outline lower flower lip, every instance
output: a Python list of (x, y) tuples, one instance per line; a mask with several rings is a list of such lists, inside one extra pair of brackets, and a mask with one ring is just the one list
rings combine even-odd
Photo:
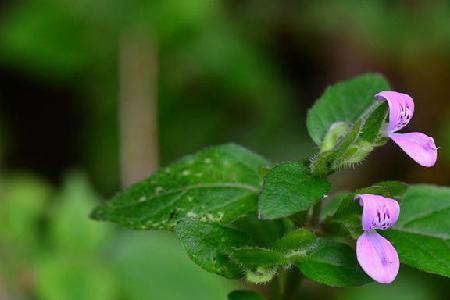
[(373, 230), (371, 231), (366, 231), (357, 239), (356, 250), (357, 258), (360, 265), (367, 275), (379, 283), (386, 284), (393, 282), (398, 274), (399, 266), (399, 262), (398, 255), (395, 249), (389, 241), (377, 233), (377, 232)]

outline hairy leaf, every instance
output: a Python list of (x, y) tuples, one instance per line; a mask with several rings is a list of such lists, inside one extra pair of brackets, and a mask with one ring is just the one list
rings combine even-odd
[(337, 122), (344, 122), (353, 123), (359, 118), (374, 101), (374, 95), (381, 91), (389, 89), (389, 85), (385, 78), (378, 74), (366, 74), (346, 81), (340, 82), (327, 88), (320, 98), (316, 102), (313, 107), (309, 110), (307, 117), (307, 127), (310, 135), (316, 144), (320, 145), (324, 137), (331, 125)]
[(401, 262), (422, 270), (428, 272), (450, 277), (450, 188), (427, 185), (417, 185), (415, 186), (410, 186), (408, 190), (404, 195), (400, 203), (400, 215), (397, 224), (390, 230), (383, 232), (383, 235), (387, 237), (394, 245), (398, 252)]
[(224, 223), (229, 223), (242, 216), (256, 211), (257, 201), (257, 195), (260, 189), (261, 180), (259, 174), (259, 169), (270, 164), (267, 160), (235, 144), (224, 145), (207, 148), (194, 155), (188, 156), (162, 169), (145, 180), (134, 185), (117, 195), (110, 201), (98, 207), (91, 215), (94, 219), (111, 221), (135, 229), (173, 229), (176, 223), (184, 218), (198, 219)]
[(288, 216), (298, 212), (307, 210), (323, 198), (330, 189), (330, 184), (326, 179), (311, 175), (308, 167), (301, 163), (297, 162), (288, 162), (276, 166), (268, 173), (264, 179), (263, 189), (259, 199), (259, 214), (261, 218), (268, 219), (273, 219)]
[(248, 246), (248, 237), (242, 232), (213, 223), (209, 223), (196, 220), (185, 219), (176, 226), (176, 233), (189, 256), (194, 262), (207, 271), (221, 275), (228, 278), (240, 278), (243, 274), (241, 269), (237, 264), (230, 260), (228, 253), (234, 248)]
[(357, 286), (370, 282), (370, 278), (365, 274), (359, 266), (356, 257), (355, 250), (349, 246), (332, 240), (320, 239), (312, 252), (308, 256), (303, 259), (298, 261), (296, 264), (303, 274), (310, 279), (326, 285), (338, 287)]
[(291, 230), (296, 227), (291, 221), (287, 219), (267, 220), (262, 220), (258, 219), (256, 215), (241, 218), (234, 222), (230, 226), (244, 232), (248, 235), (252, 237), (252, 241), (255, 246), (265, 248), (270, 248), (276, 240), (280, 238), (287, 231)]
[(275, 242), (274, 247), (276, 250), (288, 253), (293, 253), (291, 252), (299, 251), (312, 246), (316, 242), (316, 238), (314, 234), (310, 231), (306, 229), (298, 229), (288, 233), (284, 236)]
[(361, 131), (360, 138), (370, 143), (374, 143), (377, 139), (381, 130), (383, 129), (383, 125), (385, 124), (385, 120), (387, 116), (388, 110), (388, 106), (387, 102), (380, 102), (378, 106), (374, 110), (367, 118), (364, 123), (364, 125)]
[(239, 264), (245, 269), (254, 269), (261, 266), (264, 267), (276, 267), (288, 264), (287, 258), (281, 253), (271, 249), (259, 248), (236, 248), (231, 253), (231, 257), (235, 262)]

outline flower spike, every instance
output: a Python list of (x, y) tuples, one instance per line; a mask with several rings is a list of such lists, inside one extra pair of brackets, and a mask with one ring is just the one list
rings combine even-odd
[(405, 127), (410, 121), (414, 113), (414, 101), (409, 95), (392, 91), (383, 91), (375, 95), (375, 98), (380, 101), (387, 101), (389, 108), (389, 126), (387, 136), (393, 140), (398, 145), (414, 160), (420, 165), (426, 167), (432, 167), (436, 163), (437, 157), (437, 148), (435, 144), (434, 139), (422, 133), (395, 133)]
[(359, 263), (363, 269), (371, 278), (380, 283), (385, 283), (383, 284), (391, 283), (397, 276), (400, 264), (397, 252), (390, 242), (375, 231), (366, 231), (357, 239), (356, 250), (357, 258)]
[(360, 194), (355, 196), (355, 200), (359, 200), (360, 204), (363, 208), (362, 224), (363, 230), (368, 231), (376, 229), (385, 230), (392, 226), (397, 222), (400, 210), (398, 202), (393, 199), (371, 194)]

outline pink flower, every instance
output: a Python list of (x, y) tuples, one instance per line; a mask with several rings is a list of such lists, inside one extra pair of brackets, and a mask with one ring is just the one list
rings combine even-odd
[(407, 125), (412, 118), (414, 111), (414, 101), (409, 95), (400, 93), (393, 91), (383, 91), (375, 95), (376, 99), (380, 101), (387, 101), (389, 106), (389, 125), (387, 135), (390, 138), (408, 154), (413, 159), (420, 165), (426, 167), (432, 167), (436, 163), (437, 157), (437, 148), (433, 138), (419, 132), (409, 133), (395, 133)]
[(399, 260), (397, 252), (390, 242), (376, 232), (376, 229), (386, 230), (397, 222), (400, 210), (398, 203), (393, 199), (383, 197), (378, 195), (366, 194), (360, 194), (355, 197), (363, 208), (362, 225), (364, 232), (357, 240), (356, 249), (357, 258), (359, 263), (362, 268), (371, 278), (380, 283), (390, 283), (396, 278), (399, 268)]
[(397, 201), (393, 199), (371, 194), (360, 194), (355, 197), (363, 208), (362, 224), (363, 230), (368, 231), (376, 229), (386, 230), (388, 228), (392, 226), (397, 222), (399, 214), (400, 208)]

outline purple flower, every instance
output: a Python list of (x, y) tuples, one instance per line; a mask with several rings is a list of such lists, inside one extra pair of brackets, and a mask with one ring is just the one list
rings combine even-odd
[(389, 106), (389, 125), (387, 135), (390, 138), (408, 154), (413, 159), (420, 165), (426, 167), (433, 167), (437, 159), (437, 148), (433, 138), (419, 132), (409, 133), (395, 133), (407, 125), (412, 118), (414, 111), (414, 104), (413, 100), (409, 95), (400, 93), (393, 91), (383, 91), (375, 95), (376, 99), (382, 101), (387, 101)]
[(400, 209), (397, 201), (393, 199), (383, 197), (378, 195), (368, 194), (360, 194), (355, 197), (363, 208), (362, 224), (363, 230), (368, 231), (376, 229), (386, 230), (388, 228), (392, 226), (397, 222), (399, 214)]
[(399, 260), (397, 252), (390, 242), (380, 235), (374, 230), (378, 229), (385, 230), (392, 226), (397, 222), (400, 210), (398, 203), (393, 199), (383, 197), (378, 195), (368, 194), (360, 194), (355, 197), (363, 208), (362, 225), (364, 232), (357, 240), (356, 249), (357, 258), (360, 265), (363, 269), (371, 278), (380, 283), (390, 283), (394, 280), (398, 273), (399, 267)]

